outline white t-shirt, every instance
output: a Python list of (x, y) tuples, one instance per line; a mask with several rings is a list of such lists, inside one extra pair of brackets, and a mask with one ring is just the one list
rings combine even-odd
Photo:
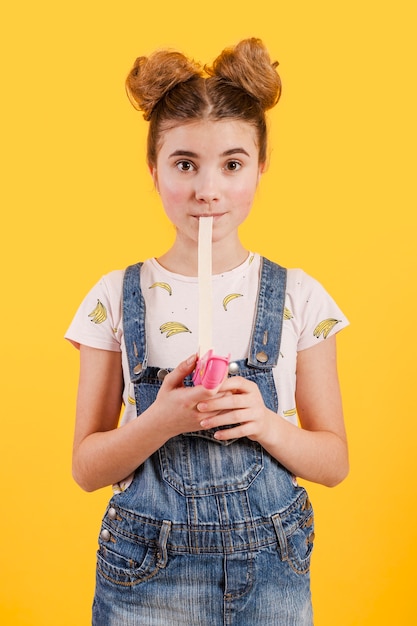
[[(146, 328), (149, 366), (173, 368), (181, 361), (198, 352), (198, 279), (169, 272), (153, 258), (144, 262), (141, 271), (141, 287), (146, 307)], [(274, 376), (279, 402), (278, 413), (292, 423), (297, 424), (295, 398), (297, 352), (311, 347), (348, 325), (348, 321), (334, 301), (319, 283), (300, 269), (289, 269), (287, 276), (286, 297), (280, 354)], [(77, 347), (81, 344), (100, 349), (121, 352), (125, 385), (123, 394), (124, 408), (121, 423), (125, 424), (136, 417), (133, 386), (130, 380), (128, 362), (123, 338), (122, 297), (124, 270), (116, 270), (101, 278), (83, 300), (65, 336)], [(231, 355), (231, 361), (247, 358), (259, 283), (260, 255), (250, 253), (246, 261), (232, 271), (213, 276), (213, 347), (218, 354)]]

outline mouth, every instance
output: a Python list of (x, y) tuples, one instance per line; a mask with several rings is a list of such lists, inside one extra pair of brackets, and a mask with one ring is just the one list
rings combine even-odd
[(214, 220), (223, 216), (226, 213), (202, 213), (204, 214), (192, 215), (193, 218), (198, 219), (202, 218), (203, 217), (212, 217), (213, 219)]

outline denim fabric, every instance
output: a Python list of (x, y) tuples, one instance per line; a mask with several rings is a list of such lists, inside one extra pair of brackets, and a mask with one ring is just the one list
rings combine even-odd
[[(305, 489), (297, 485), (292, 475), (255, 442), (245, 438), (222, 443), (213, 438), (214, 430), (183, 434), (171, 439), (137, 469), (133, 481), (126, 491), (113, 497), (104, 516), (99, 542), (96, 591), (93, 612), (93, 625), (98, 626), (176, 626), (272, 625), (287, 626), (312, 626), (309, 567), (314, 535), (313, 511)], [(266, 405), (275, 412), (279, 409), (272, 369), (278, 359), (284, 306), (286, 271), (263, 258), (256, 316), (248, 359), (237, 362), (234, 373), (254, 381), (259, 387)], [(139, 283), (140, 266), (133, 266), (126, 271), (124, 298), (124, 333), (139, 415), (154, 401), (161, 383), (158, 368), (146, 366), (146, 343), (144, 329), (145, 309)]]

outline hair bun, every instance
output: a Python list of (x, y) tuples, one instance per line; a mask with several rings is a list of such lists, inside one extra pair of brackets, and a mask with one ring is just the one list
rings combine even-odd
[(193, 61), (188, 59), (181, 53), (174, 51), (163, 50), (154, 52), (150, 57), (138, 57), (126, 80), (126, 91), (132, 105), (138, 110), (143, 111), (145, 120), (149, 120), (155, 107), (164, 96), (168, 92), (179, 83), (185, 82), (191, 78), (202, 74), (201, 67)]
[(276, 69), (278, 62), (271, 62), (269, 54), (262, 41), (256, 38), (251, 38), (240, 41), (236, 46), (224, 50), (214, 62), (212, 66), (204, 68), (209, 75), (224, 80), (245, 91), (260, 103), (261, 107), (265, 110), (269, 109), (276, 105), (281, 95), (281, 81)]

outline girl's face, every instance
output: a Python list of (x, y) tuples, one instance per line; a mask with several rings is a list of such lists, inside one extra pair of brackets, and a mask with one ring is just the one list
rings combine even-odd
[(177, 229), (177, 242), (180, 237), (186, 245), (198, 241), (198, 220), (200, 216), (213, 216), (213, 243), (237, 240), (237, 228), (245, 219), (250, 211), (263, 166), (259, 164), (255, 129), (247, 122), (229, 121), (201, 121), (182, 125), (166, 130), (162, 136), (162, 142), (157, 158), (156, 167), (151, 167), (151, 173), (168, 217)]

